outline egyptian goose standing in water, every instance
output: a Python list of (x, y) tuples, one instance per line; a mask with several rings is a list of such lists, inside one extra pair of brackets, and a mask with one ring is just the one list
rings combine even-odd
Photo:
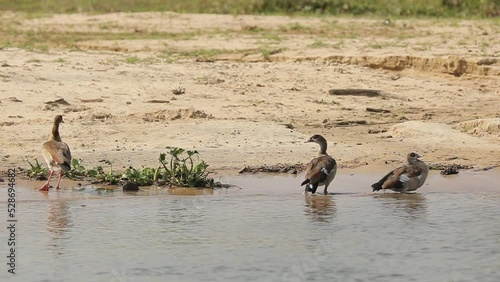
[(407, 155), (408, 164), (402, 166), (393, 170), (386, 175), (378, 182), (372, 185), (373, 191), (378, 191), (382, 189), (389, 189), (398, 192), (402, 192), (402, 193), (414, 191), (423, 185), (428, 175), (429, 170), (427, 165), (419, 159), (421, 156), (416, 153), (412, 152)]
[(64, 171), (68, 171), (72, 168), (70, 167), (71, 161), (71, 154), (69, 146), (66, 143), (62, 142), (59, 132), (59, 127), (60, 123), (63, 123), (63, 119), (61, 115), (57, 115), (54, 120), (51, 136), (50, 136), (48, 141), (43, 144), (42, 149), (42, 153), (45, 160), (50, 170), (47, 182), (38, 190), (41, 191), (48, 191), (50, 186), (49, 185), (50, 180), (55, 170), (59, 171), (59, 176), (57, 184), (56, 189), (60, 189), (59, 185)]
[(327, 194), (327, 189), (329, 185), (334, 178), (336, 174), (337, 169), (337, 165), (335, 159), (328, 155), (326, 151), (327, 147), (327, 142), (325, 138), (320, 135), (314, 135), (305, 143), (309, 142), (313, 142), (319, 144), (319, 148), (317, 157), (310, 161), (306, 169), (306, 179), (302, 182), (301, 186), (307, 184), (304, 193), (311, 191), (313, 195), (316, 191), (318, 186), (325, 186), (324, 190), (324, 194)]

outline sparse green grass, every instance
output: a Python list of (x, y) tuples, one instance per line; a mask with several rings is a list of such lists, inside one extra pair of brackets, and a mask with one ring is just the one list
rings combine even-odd
[(157, 57), (153, 56), (149, 56), (144, 58), (140, 58), (136, 56), (130, 56), (125, 59), (125, 62), (129, 64), (140, 64), (138, 63), (147, 64), (152, 64), (156, 63), (160, 61)]
[(41, 60), (34, 58), (30, 58), (32, 59), (27, 60), (26, 63), (40, 63), (41, 61)]
[(267, 45), (264, 45), (259, 48), (260, 49), (252, 50), (247, 50), (249, 51), (245, 52), (245, 55), (257, 54), (261, 54), (264, 59), (264, 60), (268, 61), (270, 60), (270, 56), (276, 54), (280, 53), (284, 50), (281, 48), (271, 48), (271, 47)]
[(127, 57), (125, 60), (126, 63), (131, 64), (136, 64), (141, 62), (141, 59), (139, 57), (135, 56), (130, 56), (132, 57)]
[(119, 26), (117, 23), (113, 22), (103, 22), (105, 23), (100, 23), (99, 25), (99, 29), (104, 30), (108, 30), (116, 28), (120, 27)]
[(174, 48), (168, 48), (161, 52), (157, 57), (165, 60), (165, 62), (170, 63), (177, 61), (179, 59), (191, 58), (195, 58), (201, 60), (201, 61), (214, 59), (217, 55), (226, 54), (231, 54), (244, 53), (248, 50), (238, 50), (216, 49), (211, 48), (207, 49), (202, 48), (189, 50), (182, 50)]
[(199, 32), (172, 33), (168, 32), (149, 32), (145, 33), (135, 32), (70, 32), (38, 31), (30, 30), (26, 31), (19, 29), (12, 25), (7, 28), (0, 27), (0, 46), (9, 47), (17, 47), (33, 51), (39, 51), (46, 52), (51, 48), (66, 48), (78, 50), (77, 43), (82, 41), (95, 40), (109, 40), (158, 39), (181, 40), (187, 40), (198, 35)]
[(375, 49), (381, 49), (385, 47), (380, 43), (378, 42), (373, 42), (375, 43), (369, 44), (369, 46), (370, 48)]
[(280, 42), (282, 39), (279, 34), (268, 32), (262, 34), (262, 37), (271, 41), (278, 42)]
[(312, 32), (313, 28), (311, 27), (305, 26), (297, 22), (295, 22), (288, 25), (282, 25), (278, 28), (281, 32), (290, 33), (308, 33)]
[(340, 14), (361, 15), (377, 15), (385, 17), (404, 16), (451, 17), (494, 17), (500, 15), (500, 10), (497, 0), (464, 0), (460, 1), (448, 0), (382, 0), (378, 1), (356, 0), (347, 1), (343, 0), (297, 0), (293, 1), (273, 0), (186, 0), (182, 1), (174, 0), (110, 0), (106, 1), (86, 0), (64, 0), (50, 1), (28, 0), (0, 0), (0, 10), (9, 10), (25, 12), (36, 14), (73, 13), (79, 12), (88, 13), (131, 12), (160, 11), (168, 11), (198, 13), (241, 14), (317, 14), (336, 15)]
[(336, 43), (331, 45), (332, 48), (337, 49), (342, 49), (344, 45), (344, 42), (342, 41), (340, 41)]
[(316, 41), (309, 45), (308, 46), (308, 47), (315, 48), (325, 48), (329, 46), (330, 45), (320, 40), (316, 40)]

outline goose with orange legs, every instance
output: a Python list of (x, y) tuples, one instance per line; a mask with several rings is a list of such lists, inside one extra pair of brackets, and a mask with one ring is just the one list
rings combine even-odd
[(42, 153), (45, 160), (49, 168), (50, 172), (47, 180), (43, 186), (38, 191), (48, 191), (50, 187), (50, 181), (55, 171), (59, 171), (59, 176), (57, 184), (56, 189), (60, 189), (60, 183), (64, 172), (71, 170), (71, 154), (69, 146), (66, 143), (62, 142), (59, 132), (59, 124), (64, 123), (62, 115), (57, 115), (54, 120), (51, 134), (48, 141), (42, 145)]
[(333, 158), (326, 153), (327, 147), (327, 140), (323, 136), (319, 135), (314, 135), (305, 142), (313, 142), (318, 144), (319, 146), (317, 157), (311, 160), (308, 165), (306, 169), (306, 179), (300, 185), (306, 185), (304, 193), (311, 192), (313, 195), (316, 191), (318, 186), (325, 186), (323, 193), (326, 194), (329, 192), (327, 190), (329, 185), (335, 177), (337, 170), (337, 164), (334, 158)]

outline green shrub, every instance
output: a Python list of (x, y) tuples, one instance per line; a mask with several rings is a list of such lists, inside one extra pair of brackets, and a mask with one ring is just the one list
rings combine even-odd
[[(207, 170), (208, 164), (202, 160), (197, 162), (194, 160), (199, 158), (198, 151), (187, 150), (180, 148), (171, 148), (169, 152), (160, 154), (159, 160), (160, 164), (156, 168), (148, 167), (143, 167), (139, 169), (131, 167), (127, 168), (123, 173), (119, 173), (113, 170), (112, 163), (107, 160), (101, 161), (110, 167), (106, 170), (101, 166), (97, 166), (91, 169), (86, 169), (83, 165), (81, 159), (72, 159), (70, 171), (66, 172), (66, 177), (75, 180), (89, 179), (94, 183), (105, 183), (115, 185), (124, 180), (135, 182), (139, 186), (147, 186), (155, 184), (182, 187), (213, 188), (224, 186), (208, 177), (209, 173)], [(48, 175), (48, 169), (40, 164), (36, 158), (34, 162), (30, 162), (27, 158), (23, 159), (28, 163), (30, 167), (27, 171), (28, 178), (46, 179)]]

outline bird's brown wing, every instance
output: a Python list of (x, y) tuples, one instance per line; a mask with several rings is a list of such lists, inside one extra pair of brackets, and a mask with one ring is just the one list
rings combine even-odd
[(390, 174), (384, 182), (383, 181), (382, 188), (385, 189), (398, 189), (403, 188), (405, 182), (416, 177), (420, 175), (422, 171), (417, 167), (413, 165), (406, 165), (393, 170)]
[(327, 176), (331, 173), (336, 166), (336, 161), (332, 158), (328, 156), (322, 156), (311, 160), (306, 169), (306, 179), (310, 179), (310, 183), (320, 183), (326, 180)]
[(52, 158), (57, 164), (61, 165), (65, 163), (70, 164), (71, 162), (71, 152), (69, 147), (66, 143), (62, 142), (54, 141), (48, 141), (43, 144), (43, 148), (50, 154)]
[(404, 174), (409, 178), (417, 177), (418, 176), (422, 173), (421, 169), (414, 165), (407, 165)]
[(396, 188), (400, 185), (399, 181), (399, 177), (405, 172), (406, 168), (406, 166), (402, 166), (402, 167), (397, 168), (392, 171), (387, 175), (386, 176), (384, 182), (383, 180), (382, 188), (385, 189), (392, 188)]

